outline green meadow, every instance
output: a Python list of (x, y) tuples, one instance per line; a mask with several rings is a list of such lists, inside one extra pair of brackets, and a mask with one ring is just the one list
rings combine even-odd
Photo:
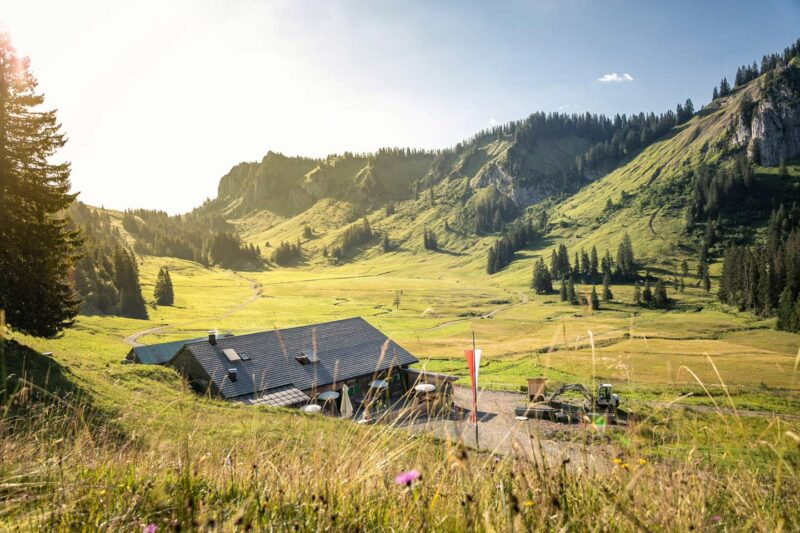
[[(799, 420), (768, 413), (796, 414), (800, 399), (796, 360), (800, 336), (772, 331), (772, 324), (722, 307), (700, 289), (688, 287), (671, 311), (650, 311), (630, 306), (631, 287), (611, 286), (616, 300), (595, 312), (531, 293), (525, 260), (492, 279), (446, 254), (419, 252), (418, 263), (405, 261), (397, 268), (391, 258), (349, 265), (234, 272), (169, 258), (140, 257), (140, 276), (144, 293), (150, 295), (159, 267), (169, 266), (175, 290), (175, 305), (149, 308), (149, 321), (85, 316), (59, 340), (48, 341), (14, 336), (14, 341), (54, 355), (50, 360), (30, 353), (11, 362), (16, 375), (26, 376), (0, 428), (1, 456), (22, 459), (0, 462), (0, 519), (8, 529), (96, 527), (132, 531), (154, 522), (160, 528), (239, 530), (281, 527), (308, 530), (445, 529), (678, 529), (714, 527), (718, 516), (734, 529), (791, 530), (797, 527), (796, 505)], [(485, 354), (481, 370), (482, 387), (517, 391), (529, 375), (547, 375), (551, 384), (600, 380), (613, 382), (627, 407), (644, 415), (641, 425), (601, 438), (589, 427), (555, 438), (574, 442), (608, 466), (598, 470), (559, 466), (550, 454), (542, 464), (462, 450), (459, 443), (420, 437), (383, 425), (361, 427), (331, 419), (313, 419), (290, 410), (244, 407), (194, 395), (171, 369), (120, 364), (128, 349), (124, 339), (152, 328), (162, 328), (137, 337), (143, 344), (204, 335), (209, 328), (240, 333), (361, 315), (418, 356), (422, 367), (458, 375), (465, 384), (462, 350), (470, 346), (473, 331)], [(50, 383), (67, 382), (77, 391), (63, 400), (28, 402)], [(422, 480), (408, 490), (392, 483), (395, 474), (410, 469), (422, 471)], [(531, 447), (552, 440), (530, 423)], [(734, 483), (741, 488), (737, 494), (707, 490)], [(7, 416), (25, 408), (26, 418)]]

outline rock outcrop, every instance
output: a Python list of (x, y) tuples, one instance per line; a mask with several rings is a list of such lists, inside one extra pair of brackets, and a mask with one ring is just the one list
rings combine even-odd
[(746, 147), (751, 157), (757, 158), (762, 166), (777, 166), (780, 162), (800, 156), (800, 68), (789, 67), (772, 79), (764, 82), (765, 86), (759, 89), (758, 100), (749, 105), (745, 99), (740, 107), (735, 133), (735, 141), (738, 146)]
[(508, 173), (496, 162), (490, 162), (470, 180), (470, 187), (474, 189), (489, 187), (494, 187), (502, 194), (511, 199), (518, 207), (523, 208), (532, 205), (557, 192), (559, 192), (540, 183), (527, 184)]

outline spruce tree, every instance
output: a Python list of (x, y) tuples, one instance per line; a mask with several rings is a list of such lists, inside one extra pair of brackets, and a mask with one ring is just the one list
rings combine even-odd
[[(496, 272), (496, 264), (497, 260), (495, 248), (494, 246), (489, 248), (487, 256), (487, 265), (486, 269), (487, 273), (491, 275)], [(426, 245), (427, 243), (427, 234), (426, 236)]]
[(133, 256), (128, 252), (121, 248), (116, 248), (113, 259), (116, 284), (119, 289), (120, 301), (120, 315), (131, 318), (144, 319), (148, 316), (138, 279), (138, 270)]
[(642, 299), (645, 305), (651, 305), (653, 302), (653, 294), (651, 288), (649, 277), (645, 280), (645, 286), (642, 295)]
[(559, 294), (560, 294), (560, 300), (561, 302), (565, 302), (569, 300), (569, 297), (566, 283), (564, 278), (561, 278), (561, 282)]
[(599, 264), (597, 248), (594, 245), (591, 250), (590, 259), (590, 276), (592, 280), (596, 280), (598, 276), (599, 270)]
[(796, 322), (795, 301), (792, 295), (791, 287), (787, 284), (781, 294), (779, 300), (776, 327), (778, 330), (789, 331), (796, 331)]
[(39, 337), (52, 338), (71, 325), (79, 310), (80, 304), (70, 284), (68, 275), (80, 244), (79, 233), (68, 230), (65, 212), (76, 196), (70, 193), (70, 163), (51, 163), (54, 155), (66, 142), (54, 110), (43, 110), (44, 97), (36, 92), (37, 82), (30, 71), (28, 59), (18, 57), (7, 34), (0, 32), (0, 309), (4, 309), (9, 326), (18, 332)]
[(660, 308), (664, 308), (668, 307), (669, 303), (669, 299), (667, 294), (666, 287), (662, 279), (659, 279), (656, 284), (656, 285), (653, 297), (653, 303), (655, 307)]
[(720, 83), (719, 96), (722, 97), (727, 96), (730, 92), (730, 86), (728, 81), (727, 78), (723, 78)]
[(634, 286), (633, 303), (635, 305), (641, 305), (642, 303), (642, 297), (640, 285), (638, 283)]
[(711, 288), (711, 284), (707, 269), (706, 269), (704, 273), (702, 281), (703, 281), (703, 286), (706, 293), (710, 293)]
[(610, 289), (610, 273), (606, 273), (603, 277), (603, 302), (609, 302), (613, 300), (613, 295)]
[(689, 269), (687, 260), (684, 258), (681, 264), (681, 270), (682, 276), (684, 276), (688, 275)]
[(618, 247), (617, 256), (617, 272), (620, 278), (621, 279), (626, 280), (633, 279), (635, 275), (635, 264), (633, 247), (629, 234), (626, 232), (623, 236), (622, 240)]
[(573, 279), (569, 278), (567, 285), (567, 297), (570, 303), (574, 305), (578, 305), (579, 303), (578, 297), (575, 288)]
[(576, 251), (574, 255), (574, 259), (573, 268), (574, 268), (573, 273), (574, 276), (580, 276), (581, 274), (581, 266), (578, 252)]
[(166, 305), (174, 305), (174, 289), (173, 284), (171, 280), (171, 276), (168, 268), (164, 266), (165, 286), (165, 297)]
[(595, 286), (593, 284), (590, 297), (591, 307), (594, 310), (598, 310), (600, 307), (600, 305), (598, 297)]
[(580, 259), (581, 269), (581, 273), (585, 281), (589, 281), (591, 274), (591, 270), (590, 259), (589, 254), (584, 251), (586, 250), (581, 249), (581, 255)]
[(159, 271), (154, 290), (154, 297), (158, 305), (171, 306), (174, 302), (174, 296), (173, 287), (168, 269), (166, 267), (162, 267)]
[(540, 258), (535, 264), (532, 282), (532, 287), (537, 294), (547, 294), (552, 292), (552, 283), (549, 272), (548, 272), (543, 260)]

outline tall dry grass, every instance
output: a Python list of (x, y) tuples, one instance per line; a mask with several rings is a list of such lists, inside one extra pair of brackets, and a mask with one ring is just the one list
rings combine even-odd
[[(11, 531), (79, 531), (83, 530), (140, 531), (152, 523), (158, 531), (243, 530), (354, 531), (567, 531), (800, 531), (800, 485), (797, 472), (799, 438), (776, 419), (765, 422), (749, 442), (740, 442), (748, 428), (725, 413), (693, 419), (665, 410), (619, 438), (615, 459), (605, 468), (594, 470), (568, 462), (556, 463), (474, 452), (458, 444), (416, 436), (387, 424), (364, 426), (282, 410), (255, 410), (232, 441), (199, 420), (182, 437), (168, 439), (166, 434), (133, 436), (120, 431), (113, 422), (88, 416), (89, 406), (52, 397), (42, 398), (23, 386), (5, 407), (0, 422), (0, 528)], [(256, 420), (266, 416), (281, 417), (286, 429), (279, 433), (262, 429)], [(408, 487), (395, 482), (396, 474), (415, 468), (422, 476)], [(530, 446), (541, 448), (534, 433)], [(743, 448), (753, 453), (741, 461)]]

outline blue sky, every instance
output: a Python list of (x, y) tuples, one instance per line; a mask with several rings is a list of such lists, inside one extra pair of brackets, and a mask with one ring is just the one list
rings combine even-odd
[[(268, 150), (314, 156), (344, 151), (370, 151), (382, 146), (448, 147), (492, 123), (520, 119), (535, 111), (622, 113), (665, 110), (690, 96), (697, 107), (708, 102), (713, 87), (724, 74), (732, 81), (737, 67), (783, 48), (800, 36), (800, 1), (714, 2), (533, 1), (529, 2), (344, 2), (143, 0), (131, 3), (6, 0), (0, 18), (21, 51), (31, 56), (33, 68), (50, 105), (56, 107), (71, 141), (61, 155), (73, 163), (73, 185), (87, 203), (117, 208), (148, 207), (183, 213), (215, 194), (219, 178), (238, 161), (260, 159)], [(597, 80), (613, 73), (624, 81), (606, 83)]]

